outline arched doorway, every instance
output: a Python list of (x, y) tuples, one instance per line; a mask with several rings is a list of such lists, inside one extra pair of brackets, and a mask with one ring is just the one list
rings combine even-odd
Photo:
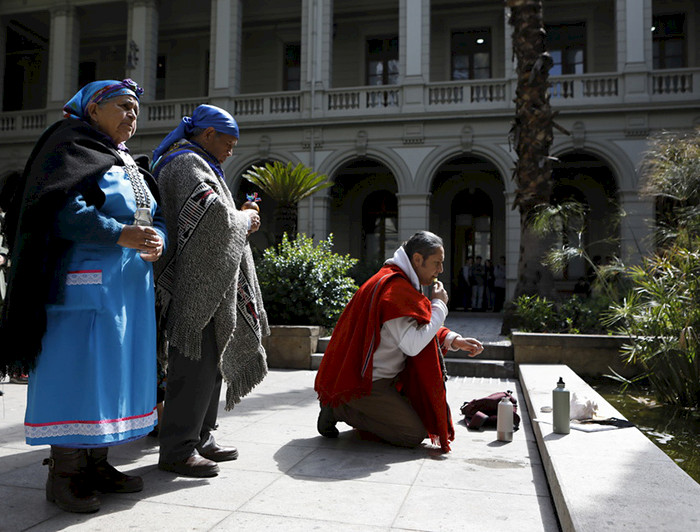
[[(582, 246), (595, 264), (607, 264), (620, 254), (620, 214), (617, 182), (611, 169), (607, 163), (594, 155), (583, 153), (569, 153), (558, 156), (558, 161), (554, 163), (552, 173), (553, 187), (552, 202), (556, 204), (566, 201), (575, 201), (585, 206), (587, 213), (584, 219), (571, 221), (568, 227), (563, 227), (559, 238), (560, 244), (569, 243)], [(558, 292), (572, 292), (577, 281), (590, 280), (591, 272), (590, 266), (583, 258), (574, 258), (563, 271), (554, 275)]]
[(392, 255), (398, 245), (398, 218), (397, 185), (394, 175), (386, 165), (370, 159), (358, 158), (343, 164), (334, 174), (333, 180), (335, 184), (330, 190), (331, 202), (329, 215), (330, 219), (330, 231), (334, 236), (335, 250), (339, 253), (347, 253), (361, 261), (357, 269), (374, 273), (379, 264)]
[(364, 200), (362, 210), (362, 234), (364, 242), (362, 260), (366, 262), (375, 262), (384, 260), (392, 254), (398, 246), (398, 205), (396, 195), (388, 190), (378, 190), (369, 194)]
[(445, 162), (438, 167), (433, 181), (430, 208), (430, 229), (440, 235), (444, 240), (446, 257), (443, 281), (450, 289), (450, 303), (453, 308), (458, 308), (465, 299), (461, 293), (463, 285), (459, 278), (461, 270), (469, 257), (481, 256), (484, 262), (489, 261), (495, 262), (505, 255), (506, 242), (505, 237), (505, 211), (504, 182), (496, 166), (487, 160), (473, 156), (459, 156)]

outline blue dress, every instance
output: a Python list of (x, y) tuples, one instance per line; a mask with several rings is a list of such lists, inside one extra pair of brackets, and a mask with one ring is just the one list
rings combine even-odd
[[(64, 303), (47, 305), (47, 327), (36, 366), (29, 376), (25, 429), (26, 442), (31, 445), (47, 444), (68, 447), (103, 447), (126, 442), (146, 435), (157, 422), (156, 403), (157, 378), (155, 300), (152, 263), (142, 260), (138, 250), (125, 248), (116, 244), (122, 224), (132, 224), (136, 205), (131, 184), (121, 166), (114, 166), (97, 182), (105, 196), (105, 202), (99, 209), (87, 206), (80, 195), (58, 214), (56, 229), (58, 235), (73, 242), (66, 258), (68, 262)], [(165, 241), (165, 225), (155, 201), (151, 198), (154, 227)]]

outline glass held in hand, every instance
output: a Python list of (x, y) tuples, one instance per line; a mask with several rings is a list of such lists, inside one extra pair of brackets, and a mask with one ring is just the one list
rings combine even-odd
[(134, 221), (133, 225), (153, 227), (153, 219), (149, 208), (139, 207), (136, 211), (134, 217)]

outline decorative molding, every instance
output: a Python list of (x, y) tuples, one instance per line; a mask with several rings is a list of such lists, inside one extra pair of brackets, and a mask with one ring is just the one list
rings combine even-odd
[(585, 142), (586, 132), (584, 123), (580, 121), (574, 122), (571, 132), (574, 149), (580, 150), (585, 147)]
[(460, 133), (460, 144), (462, 151), (467, 152), (471, 152), (473, 147), (473, 130), (471, 126), (464, 126)]
[(270, 136), (264, 135), (259, 138), (260, 140), (258, 146), (258, 153), (259, 157), (263, 159), (267, 159), (269, 157), (271, 142)]
[(648, 117), (647, 114), (629, 114), (626, 116), (625, 133), (625, 137), (647, 137), (649, 133)]
[(359, 130), (356, 136), (355, 145), (356, 151), (358, 156), (365, 156), (367, 152), (368, 140), (368, 135), (365, 130)]
[(318, 149), (323, 147), (323, 133), (322, 128), (304, 128), (304, 137), (302, 141), (302, 145), (303, 149), (310, 149), (312, 141), (312, 135), (313, 137), (314, 149)]
[(404, 128), (402, 140), (404, 144), (422, 144), (424, 141), (423, 123), (414, 123), (412, 124), (406, 124)]

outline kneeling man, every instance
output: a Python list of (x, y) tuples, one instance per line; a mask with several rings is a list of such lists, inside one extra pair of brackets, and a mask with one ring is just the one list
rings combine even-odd
[[(448, 296), (437, 276), (443, 271), (444, 253), (442, 239), (433, 233), (421, 230), (405, 242), (374, 276), (367, 281), (352, 298), (338, 321), (319, 368), (315, 383), (321, 406), (317, 427), (320, 434), (330, 438), (337, 437), (336, 421), (342, 421), (360, 430), (369, 432), (395, 445), (410, 447), (418, 446), (427, 436), (446, 453), (454, 436), (451, 414), (446, 399), (442, 354), (448, 350), (464, 350), (474, 357), (483, 351), (483, 345), (476, 339), (463, 337), (442, 326), (447, 313)], [(420, 286), (432, 286), (431, 301), (422, 294)]]

